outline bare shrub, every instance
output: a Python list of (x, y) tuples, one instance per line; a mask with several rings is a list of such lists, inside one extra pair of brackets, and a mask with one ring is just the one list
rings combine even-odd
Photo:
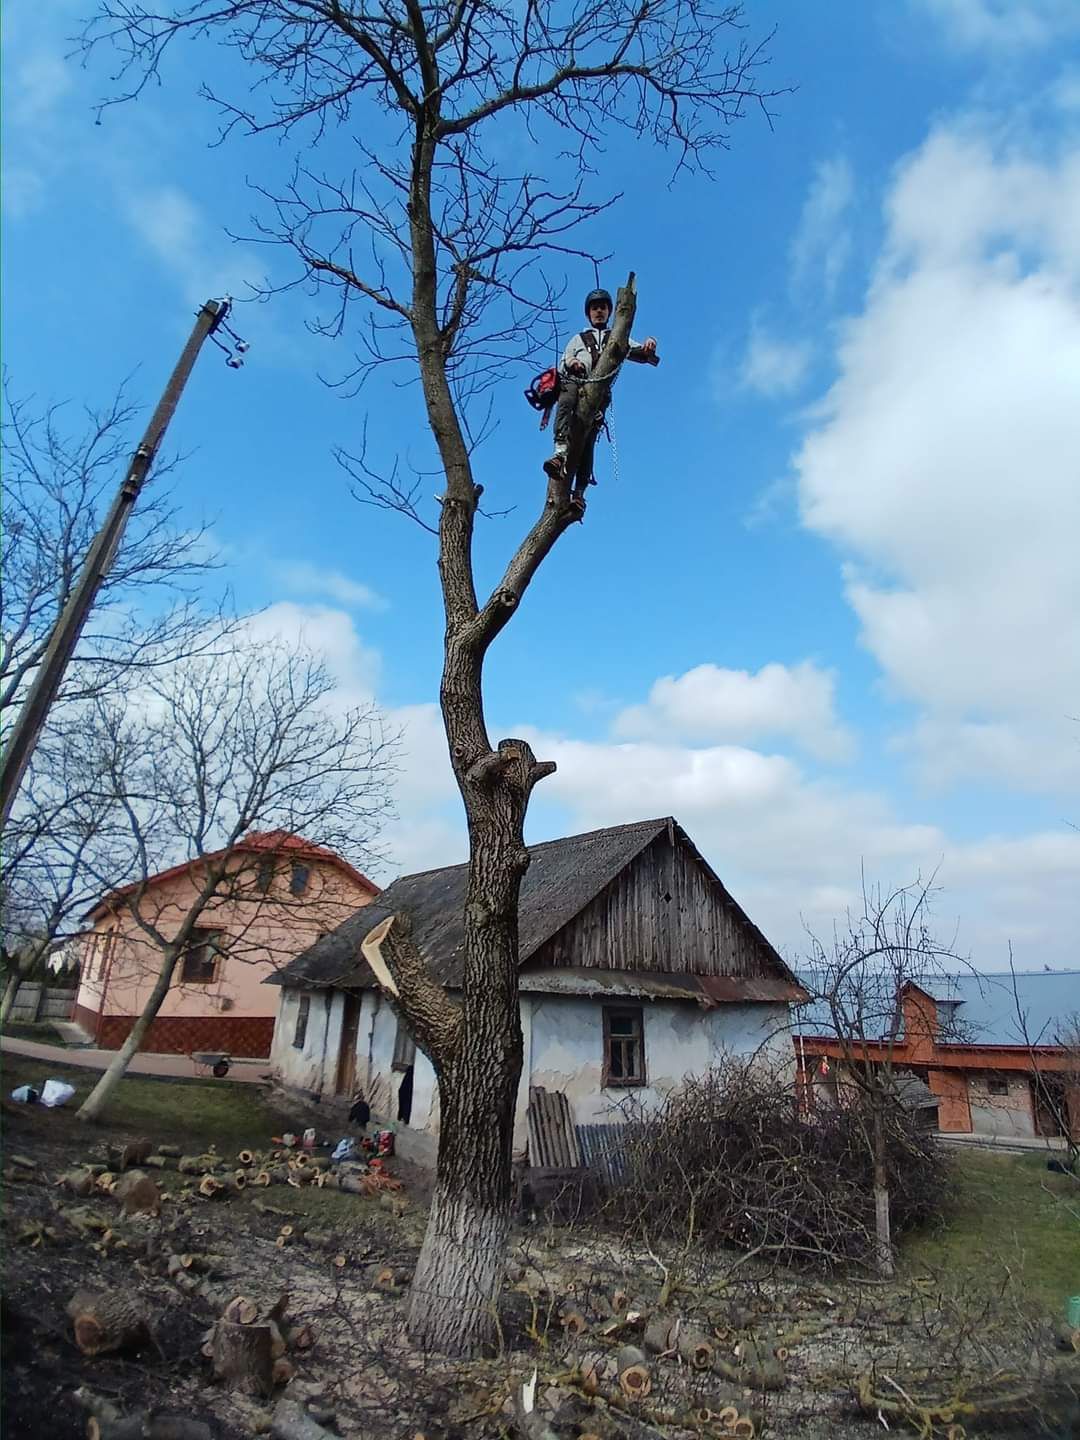
[[(624, 1177), (607, 1210), (616, 1223), (653, 1239), (696, 1237), (699, 1242), (734, 1247), (796, 1265), (873, 1266), (875, 1251), (875, 1219), (872, 1161), (865, 1139), (867, 1120), (857, 1094), (851, 1104), (803, 1116), (785, 1081), (748, 1063), (731, 1061), (686, 1084), (652, 1114), (639, 1113), (627, 1124)], [(944, 1215), (950, 1192), (949, 1163), (937, 1145), (898, 1104), (886, 1111), (887, 1160), (897, 1234)]]

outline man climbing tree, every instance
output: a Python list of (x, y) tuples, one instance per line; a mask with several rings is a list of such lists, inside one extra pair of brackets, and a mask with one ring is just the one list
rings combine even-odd
[[(578, 458), (572, 474), (567, 471), (566, 462), (568, 447), (577, 425), (577, 409), (583, 390), (586, 394), (610, 335), (608, 325), (613, 307), (611, 295), (604, 289), (596, 288), (585, 297), (584, 308), (589, 327), (571, 339), (564, 352), (560, 369), (554, 453), (544, 464), (544, 470), (551, 478), (560, 479), (567, 475), (571, 482), (571, 504), (584, 511), (586, 486), (595, 483), (593, 468), (596, 439), (604, 423), (603, 408), (594, 410), (591, 427), (576, 447)], [(649, 337), (643, 343), (630, 339), (626, 359), (637, 363), (658, 364), (655, 338)], [(604, 385), (608, 394), (615, 376)]]
[[(230, 133), (275, 131), (295, 147), (295, 169), (287, 185), (258, 187), (270, 206), (259, 235), (292, 250), (304, 278), (332, 302), (322, 330), (337, 337), (350, 330), (356, 303), (366, 310), (350, 392), (381, 364), (412, 362), (444, 482), (437, 528), (419, 512), (419, 490), (375, 469), (366, 453), (342, 460), (366, 500), (407, 515), (436, 535), (445, 629), (440, 701), (451, 763), (468, 821), (469, 873), (463, 923), (463, 987), (460, 1005), (450, 1000), (409, 938), (407, 916), (395, 916), (377, 940), (411, 1030), (432, 1059), (438, 1079), (441, 1117), (437, 1184), (410, 1301), (409, 1332), (415, 1344), (457, 1353), (474, 1352), (493, 1331), (510, 1213), (512, 1118), (523, 1053), (518, 998), (518, 894), (529, 857), (522, 830), (531, 790), (554, 766), (537, 762), (524, 740), (491, 741), (484, 716), (483, 671), (488, 650), (516, 612), (537, 570), (581, 512), (570, 496), (570, 477), (628, 346), (637, 295), (632, 281), (619, 292), (607, 345), (575, 404), (579, 429), (568, 439), (564, 474), (551, 476), (539, 513), (486, 598), (477, 594), (472, 545), (480, 495), (473, 402), (536, 353), (558, 292), (541, 278), (540, 261), (586, 253), (571, 246), (571, 232), (611, 203), (592, 199), (598, 147), (611, 128), (672, 151), (675, 171), (707, 163), (750, 106), (766, 112), (770, 96), (756, 82), (766, 49), (746, 41), (740, 5), (702, 6), (695, 0), (585, 0), (498, 7), (481, 0), (405, 0), (400, 4), (364, 8), (337, 0), (99, 0), (86, 43), (108, 40), (117, 48), (133, 95), (159, 73), (171, 42), (215, 32), (243, 61), (238, 72), (214, 66), (233, 93), (217, 98)], [(506, 156), (526, 157), (516, 172)]]

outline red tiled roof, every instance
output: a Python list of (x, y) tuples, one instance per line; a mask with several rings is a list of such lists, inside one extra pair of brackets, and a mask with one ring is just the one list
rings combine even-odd
[(380, 894), (379, 888), (346, 860), (335, 852), (283, 829), (264, 832), (253, 832), (241, 838), (236, 844), (178, 864), (149, 877), (143, 882), (134, 882), (107, 893), (87, 912), (85, 918), (94, 918), (137, 889), (139, 885), (154, 886), (190, 872), (206, 862), (215, 860), (228, 853), (230, 847), (232, 853), (264, 853), (279, 854), (286, 851), (293, 856), (330, 863), (351, 879), (374, 895)]

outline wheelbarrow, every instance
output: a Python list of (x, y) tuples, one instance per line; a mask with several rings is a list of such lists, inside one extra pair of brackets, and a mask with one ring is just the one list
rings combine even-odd
[(189, 1056), (198, 1075), (211, 1075), (216, 1078), (223, 1078), (227, 1076), (232, 1065), (257, 1065), (266, 1066), (270, 1063), (267, 1057), (236, 1057), (224, 1052), (191, 1052)]

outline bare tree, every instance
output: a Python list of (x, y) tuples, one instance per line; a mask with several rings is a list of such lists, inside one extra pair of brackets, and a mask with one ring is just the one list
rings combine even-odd
[[(594, 195), (593, 166), (606, 133), (616, 129), (671, 150), (674, 169), (706, 165), (750, 108), (767, 113), (768, 95), (757, 83), (765, 47), (746, 42), (740, 5), (701, 6), (694, 0), (599, 0), (496, 8), (476, 0), (403, 0), (401, 7), (343, 4), (338, 0), (211, 0), (151, 8), (140, 0), (101, 0), (86, 35), (88, 47), (106, 40), (119, 50), (130, 97), (158, 73), (167, 52), (181, 37), (216, 32), (242, 59), (234, 97), (207, 93), (220, 107), (226, 132), (278, 132), (303, 144), (290, 185), (262, 190), (270, 206), (257, 237), (299, 257), (299, 276), (330, 302), (317, 328), (353, 339), (356, 361), (342, 383), (354, 391), (375, 365), (396, 364), (418, 380), (443, 482), (437, 525), (423, 519), (415, 484), (343, 455), (364, 499), (408, 515), (436, 533), (446, 628), (441, 703), (451, 762), (466, 812), (470, 847), (461, 1005), (451, 1002), (410, 942), (405, 915), (383, 940), (388, 973), (416, 1037), (433, 1060), (440, 1096), (439, 1174), (425, 1242), (412, 1287), (409, 1329), (421, 1346), (471, 1352), (491, 1329), (509, 1222), (512, 1120), (522, 1056), (517, 977), (519, 885), (530, 860), (522, 830), (531, 790), (553, 767), (517, 738), (492, 744), (484, 718), (483, 673), (487, 651), (518, 609), (534, 574), (581, 511), (571, 503), (568, 480), (552, 479), (534, 521), (487, 598), (477, 595), (472, 538), (482, 490), (472, 460), (484, 423), (472, 402), (505, 374), (509, 362), (531, 355), (558, 296), (540, 264), (585, 253), (574, 231), (610, 202)], [(632, 281), (619, 293), (610, 340), (591, 384), (582, 386), (565, 471), (570, 476), (626, 352), (637, 294)], [(336, 132), (355, 148), (355, 170), (325, 174), (319, 142)], [(526, 158), (515, 173), (494, 148), (517, 126)]]
[[(78, 1113), (83, 1121), (99, 1118), (175, 982), (178, 962), (195, 944), (226, 945), (229, 966), (272, 954), (283, 920), (300, 920), (310, 934), (280, 960), (342, 921), (357, 906), (354, 892), (292, 893), (259, 878), (265, 850), (253, 855), (244, 841), (252, 830), (281, 833), (284, 859), (294, 837), (302, 837), (308, 855), (319, 849), (370, 861), (389, 806), (395, 744), (372, 705), (341, 709), (332, 680), (321, 663), (298, 648), (240, 642), (227, 656), (195, 657), (147, 676), (140, 691), (124, 700), (100, 696), (84, 730), (87, 761), (115, 810), (117, 843), (126, 853), (123, 867), (93, 875), (105, 897), (98, 905), (126, 922), (116, 929), (145, 938), (156, 962), (140, 1013), (116, 1056)], [(187, 883), (179, 889), (154, 884), (155, 877), (179, 864)], [(228, 942), (198, 932), (218, 926), (227, 916)], [(129, 977), (137, 985), (146, 972)]]
[[(78, 735), (88, 699), (131, 684), (144, 671), (194, 653), (211, 651), (226, 640), (231, 623), (221, 611), (212, 619), (200, 608), (196, 588), (215, 564), (202, 529), (181, 529), (167, 491), (158, 484), (140, 506), (97, 598), (91, 624), (85, 629), (3, 835), (4, 957), (6, 974), (0, 1024), (7, 1021), (23, 976), (36, 969), (55, 940), (92, 898), (91, 851), (99, 870), (108, 869), (110, 805), (87, 770)], [(2, 476), (3, 516), (3, 624), (0, 642), (0, 722), (5, 730), (48, 646), (53, 626), (66, 605), (118, 479), (128, 461), (136, 409), (121, 389), (108, 404), (73, 421), (63, 405), (42, 406), (16, 397), (8, 374), (3, 379)], [(158, 464), (155, 479), (160, 483), (176, 462)]]
[(4, 830), (2, 947), (5, 979), (0, 1011), (0, 1025), (7, 1023), (23, 980), (39, 969), (58, 936), (68, 931), (95, 897), (94, 873), (105, 871), (117, 860), (115, 807), (95, 774), (87, 770), (76, 707), (70, 706), (54, 717), (28, 767), (17, 804)]
[[(37, 407), (32, 400), (16, 398), (6, 372), (3, 380), (2, 486), (4, 520), (1, 559), (3, 575), (3, 632), (0, 644), (0, 719), (7, 720), (45, 652), (55, 622), (64, 609), (130, 452), (136, 407), (122, 390), (104, 408), (84, 412), (81, 428), (70, 422), (64, 406)], [(99, 592), (92, 622), (85, 630), (61, 690), (60, 703), (103, 691), (135, 670), (169, 661), (210, 637), (205, 615), (197, 611), (191, 589), (216, 565), (202, 529), (182, 528), (167, 491), (157, 484), (136, 511), (114, 563)], [(155, 479), (159, 483), (176, 463), (167, 461), (156, 466)]]
[(930, 1030), (921, 1036), (906, 1029), (903, 1002), (906, 987), (912, 982), (925, 987), (943, 974), (947, 966), (965, 963), (935, 937), (929, 925), (930, 885), (919, 882), (887, 892), (864, 888), (861, 911), (848, 914), (845, 929), (836, 928), (829, 946), (811, 934), (807, 969), (799, 974), (809, 992), (809, 1020), (796, 1020), (803, 1034), (808, 1026), (831, 1041), (838, 1052), (835, 1081), (837, 1103), (848, 1103), (861, 1120), (865, 1143), (873, 1164), (877, 1269), (882, 1276), (892, 1277), (894, 1269), (887, 1154), (889, 1112), (902, 1102), (902, 1072), (898, 1067), (898, 1049), (915, 1048), (919, 1039), (932, 1040)]

